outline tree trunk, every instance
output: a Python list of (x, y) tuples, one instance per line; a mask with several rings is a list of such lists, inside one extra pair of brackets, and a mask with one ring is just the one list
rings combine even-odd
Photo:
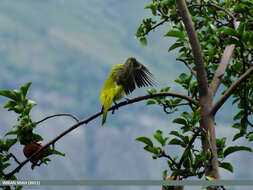
[[(211, 152), (211, 159), (206, 163), (205, 164), (205, 176), (210, 176), (216, 178), (214, 179), (218, 179), (220, 178), (219, 173), (218, 157), (217, 153), (216, 140), (215, 127), (214, 118), (213, 114), (211, 114), (212, 103), (213, 97), (211, 92), (209, 92), (207, 96), (200, 97), (200, 104), (201, 108), (200, 113), (201, 117), (200, 124), (202, 139), (201, 137), (202, 145), (203, 149), (205, 153)], [(219, 189), (219, 187), (210, 187), (209, 190), (214, 189)]]

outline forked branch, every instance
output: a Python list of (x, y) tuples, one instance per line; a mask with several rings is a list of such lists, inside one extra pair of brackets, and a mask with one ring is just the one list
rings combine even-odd
[(233, 83), (227, 90), (224, 94), (216, 103), (211, 110), (211, 114), (215, 115), (216, 113), (219, 109), (226, 101), (236, 89), (243, 81), (247, 79), (249, 75), (253, 73), (253, 67), (250, 68)]
[[(64, 136), (69, 133), (73, 130), (82, 125), (88, 123), (99, 116), (104, 112), (100, 111), (87, 118), (83, 120), (80, 120), (76, 123), (50, 141), (46, 144), (39, 150), (33, 154), (25, 160), (19, 164), (16, 168), (7, 174), (5, 176), (6, 179), (10, 179), (15, 173), (19, 172), (20, 169), (28, 162), (38, 154), (51, 145), (52, 145)], [(114, 110), (118, 108), (123, 106), (141, 101), (152, 98), (166, 96), (176, 97), (184, 99), (197, 106), (198, 106), (198, 101), (197, 101), (190, 97), (185, 95), (176, 93), (168, 92), (159, 92), (161, 93), (156, 93), (138, 97), (136, 98), (130, 99), (126, 101), (120, 103), (111, 107), (109, 110)]]

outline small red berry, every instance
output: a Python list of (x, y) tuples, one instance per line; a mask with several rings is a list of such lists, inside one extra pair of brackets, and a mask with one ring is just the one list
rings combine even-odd
[[(32, 141), (30, 142), (24, 146), (23, 151), (24, 155), (28, 158), (29, 157), (34, 153), (39, 150), (40, 150), (43, 145), (41, 141), (37, 142)], [(42, 150), (41, 152), (31, 159), (31, 162), (35, 164), (43, 157), (44, 151)]]

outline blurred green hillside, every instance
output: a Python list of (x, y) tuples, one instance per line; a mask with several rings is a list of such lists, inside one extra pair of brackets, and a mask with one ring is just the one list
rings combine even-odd
[[(142, 47), (135, 37), (136, 30), (143, 18), (150, 17), (149, 11), (142, 8), (151, 0), (130, 0), (124, 1), (110, 0), (0, 0), (0, 89), (12, 89), (17, 88), (29, 81), (33, 82), (28, 96), (38, 104), (32, 112), (34, 122), (51, 114), (66, 112), (75, 114), (81, 118), (86, 117), (102, 108), (99, 99), (100, 92), (112, 66), (123, 62), (130, 56), (135, 57), (148, 67), (160, 83), (159, 88), (168, 85), (173, 86), (173, 90), (180, 91), (173, 82), (176, 76), (181, 72), (188, 70), (180, 63), (175, 61), (176, 51), (168, 53), (167, 49), (173, 39), (162, 37), (169, 26), (165, 26), (149, 34), (148, 47)], [(171, 122), (172, 116), (168, 116), (157, 106), (145, 106), (145, 101), (121, 109), (113, 115), (109, 114), (106, 126), (102, 129), (100, 118), (90, 123), (89, 127), (83, 126), (64, 137), (56, 145), (58, 149), (66, 154), (65, 158), (54, 157), (48, 166), (42, 166), (32, 171), (28, 163), (17, 176), (34, 179), (161, 179), (162, 171), (168, 167), (165, 160), (155, 160), (143, 150), (143, 146), (135, 141), (136, 137), (143, 136), (151, 137), (157, 129), (163, 130), (165, 135), (175, 126)], [(45, 138), (44, 143), (49, 141), (72, 124), (72, 120), (64, 118), (55, 118), (40, 125), (36, 130)], [(217, 134), (232, 137), (233, 130), (228, 130), (232, 120), (232, 115), (237, 109), (228, 102), (217, 117)], [(236, 163), (235, 171), (238, 167), (241, 171), (235, 174), (223, 172), (222, 175), (230, 179), (235, 179), (239, 176), (253, 176), (252, 171), (247, 170), (247, 166), (240, 163), (249, 163), (251, 158), (247, 155), (241, 158), (231, 157)], [(1, 123), (0, 134), (5, 134), (14, 124), (17, 116), (0, 108)], [(21, 146), (17, 145), (16, 149), (18, 160), (24, 160)], [(135, 91), (130, 97), (146, 93), (146, 89), (142, 88)], [(108, 190), (112, 188), (96, 187), (91, 187), (92, 190)], [(7, 100), (0, 97), (1, 106)], [(142, 187), (132, 187), (138, 190), (145, 189)], [(51, 187), (47, 189), (60, 189), (57, 187)], [(74, 189), (82, 189), (81, 186)], [(175, 149), (171, 151), (179, 151)]]
[[(0, 85), (1, 89), (8, 88), (16, 88), (25, 82), (29, 81), (33, 81), (33, 88), (39, 89), (45, 92), (50, 91), (56, 91), (67, 96), (71, 96), (77, 100), (81, 100), (85, 97), (91, 102), (96, 102), (102, 86), (111, 66), (119, 63), (123, 63), (127, 57), (133, 56), (139, 59), (150, 67), (160, 81), (172, 80), (175, 75), (170, 74), (179, 72), (180, 67), (174, 67), (175, 63), (173, 53), (169, 57), (167, 54), (168, 41), (161, 40), (159, 34), (153, 35), (151, 39), (148, 47), (142, 48), (134, 36), (137, 26), (148, 11), (144, 12), (144, 10), (139, 8), (144, 2), (127, 3), (127, 2), (116, 3), (117, 1), (110, 0), (106, 1), (84, 1), (80, 0), (68, 1), (61, 0), (57, 1), (51, 0), (45, 0), (41, 1), (35, 0), (2, 0), (0, 8), (0, 54), (2, 63), (0, 67), (1, 80)], [(163, 31), (157, 33), (162, 34)]]
[[(165, 26), (155, 32), (149, 34), (148, 43), (148, 47), (142, 47), (135, 37), (136, 30), (143, 18), (150, 16), (149, 11), (142, 9), (149, 0), (137, 1), (132, 0), (126, 1), (107, 0), (103, 1), (95, 0), (91, 1), (75, 0), (71, 1), (65, 0), (2, 0), (0, 5), (0, 55), (1, 59), (0, 70), (0, 89), (9, 89), (18, 88), (25, 83), (29, 81), (33, 82), (31, 90), (32, 97), (37, 102), (39, 106), (49, 109), (53, 112), (69, 112), (74, 113), (82, 117), (84, 113), (92, 113), (101, 108), (99, 97), (103, 84), (109, 73), (110, 68), (116, 64), (123, 63), (128, 57), (133, 56), (148, 66), (161, 84), (158, 88), (163, 87), (167, 85), (174, 86), (173, 82), (176, 76), (181, 72), (186, 70), (182, 64), (175, 61), (176, 55), (176, 51), (168, 53), (167, 51), (172, 39), (163, 38), (163, 34), (167, 31), (167, 26)], [(218, 121), (227, 122), (231, 122), (231, 103), (229, 102), (218, 117)], [(144, 89), (140, 89), (133, 95), (146, 93)], [(135, 112), (140, 108), (134, 107)]]

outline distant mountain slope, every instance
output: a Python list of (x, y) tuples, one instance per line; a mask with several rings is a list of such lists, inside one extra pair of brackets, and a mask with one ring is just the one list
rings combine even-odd
[[(134, 36), (137, 28), (141, 21), (149, 12), (143, 9), (148, 0), (139, 1), (133, 0), (122, 1), (112, 0), (0, 0), (0, 89), (10, 89), (17, 88), (29, 81), (33, 82), (29, 96), (38, 103), (32, 113), (34, 121), (38, 120), (48, 115), (63, 112), (72, 113), (84, 118), (101, 109), (99, 98), (100, 92), (112, 66), (119, 63), (123, 63), (127, 57), (134, 56), (147, 66), (161, 83), (161, 86), (174, 85), (172, 82), (179, 72), (186, 70), (180, 63), (175, 61), (176, 51), (168, 54), (167, 50), (171, 39), (162, 38), (162, 34), (167, 30), (167, 25), (162, 29), (150, 34), (148, 47), (142, 47)], [(81, 127), (58, 142), (56, 145), (61, 151), (66, 153), (66, 158), (57, 157), (47, 166), (43, 166), (32, 171), (28, 165), (17, 175), (22, 178), (49, 179), (161, 179), (163, 169), (167, 169), (166, 162), (162, 160), (153, 160), (150, 155), (143, 150), (143, 146), (134, 139), (139, 136), (151, 136), (155, 130), (162, 129), (167, 133), (175, 126), (171, 124), (171, 117), (165, 114), (158, 106), (146, 107), (144, 101), (137, 104), (125, 107), (116, 111), (114, 115), (109, 114), (106, 126), (102, 129), (100, 118), (88, 125)], [(58, 118), (43, 123), (37, 129), (44, 137), (46, 142), (61, 132), (74, 122), (64, 118)], [(0, 134), (4, 134), (16, 121), (16, 116), (0, 108), (1, 120)], [(223, 132), (229, 120), (223, 118), (230, 118), (231, 111), (222, 114), (221, 120), (224, 125)], [(16, 148), (20, 160), (24, 159), (21, 145)], [(144, 94), (146, 89), (139, 89), (130, 96)], [(1, 106), (6, 99), (0, 97)], [(251, 171), (247, 171), (245, 175), (252, 176)], [(143, 189), (143, 187), (134, 187), (131, 189)], [(89, 189), (104, 189), (93, 187)], [(56, 186), (50, 189), (58, 189)]]

